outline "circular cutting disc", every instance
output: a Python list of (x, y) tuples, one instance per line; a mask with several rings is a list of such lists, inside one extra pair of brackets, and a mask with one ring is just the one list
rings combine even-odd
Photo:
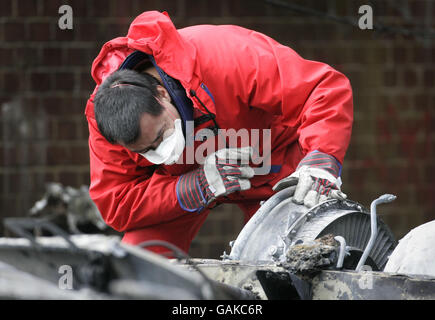
[[(264, 203), (242, 230), (233, 244), (229, 259), (259, 264), (270, 262), (285, 261), (285, 252), (297, 242), (308, 242), (328, 234), (336, 236), (342, 236), (346, 241), (346, 245), (350, 247), (355, 254), (361, 254), (367, 244), (371, 234), (370, 223), (370, 215), (364, 207), (356, 202), (348, 200), (341, 201), (337, 200), (329, 200), (309, 209), (302, 205), (295, 204), (291, 201), (292, 189), (288, 188), (279, 192)], [(396, 242), (390, 229), (378, 218), (378, 234), (374, 245), (369, 255), (369, 260), (374, 263), (373, 267), (378, 270), (382, 270), (395, 246)]]

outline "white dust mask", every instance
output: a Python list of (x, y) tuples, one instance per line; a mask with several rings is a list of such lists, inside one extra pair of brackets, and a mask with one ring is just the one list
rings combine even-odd
[(171, 135), (163, 139), (163, 140), (155, 150), (150, 150), (145, 153), (141, 153), (146, 159), (152, 163), (157, 164), (161, 164), (170, 165), (176, 162), (182, 154), (185, 147), (185, 139), (183, 134), (182, 127), (181, 119), (177, 119), (173, 121), (175, 130)]

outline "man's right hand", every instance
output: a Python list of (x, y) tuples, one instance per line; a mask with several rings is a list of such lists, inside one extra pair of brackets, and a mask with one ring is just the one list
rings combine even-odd
[(201, 210), (218, 197), (227, 195), (237, 191), (249, 190), (251, 186), (249, 179), (254, 176), (254, 169), (248, 166), (249, 161), (252, 156), (254, 150), (250, 147), (242, 148), (227, 148), (219, 150), (215, 152), (206, 158), (204, 164), (199, 168), (183, 175), (179, 179), (176, 187), (177, 197), (181, 207), (189, 212)]

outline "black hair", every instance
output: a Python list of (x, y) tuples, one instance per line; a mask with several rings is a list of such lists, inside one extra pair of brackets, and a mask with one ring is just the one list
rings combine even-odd
[(126, 145), (133, 143), (137, 140), (141, 133), (140, 126), (140, 121), (142, 114), (147, 113), (156, 116), (162, 114), (163, 108), (156, 99), (159, 95), (157, 88), (160, 84), (158, 80), (150, 74), (142, 73), (132, 70), (125, 69), (116, 71), (103, 82), (98, 89), (94, 101), (94, 108), (95, 116), (98, 128), (107, 141), (113, 144), (121, 142)]

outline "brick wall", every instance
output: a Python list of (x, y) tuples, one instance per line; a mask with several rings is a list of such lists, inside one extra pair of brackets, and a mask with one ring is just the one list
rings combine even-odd
[[(89, 73), (91, 63), (103, 43), (127, 32), (129, 24), (135, 16), (146, 10), (167, 10), (178, 28), (201, 23), (222, 24), (237, 24), (260, 31), (293, 48), (305, 58), (328, 63), (348, 76), (354, 89), (355, 119), (352, 141), (344, 164), (343, 189), (353, 199), (368, 207), (373, 199), (386, 192), (398, 195), (397, 201), (378, 210), (399, 239), (411, 228), (435, 218), (435, 191), (432, 183), (435, 178), (434, 150), (435, 142), (435, 98), (434, 81), (435, 53), (433, 33), (431, 39), (406, 35), (378, 33), (269, 5), (260, 0), (230, 0), (210, 1), (178, 0), (172, 1), (116, 0), (1, 0), (0, 5), (0, 104), (1, 108), (0, 129), (0, 217), (25, 215), (27, 210), (42, 195), (45, 182), (56, 181), (76, 187), (82, 184), (89, 184), (89, 166), (87, 144), (87, 126), (83, 113), (86, 99), (94, 87)], [(359, 5), (372, 4), (374, 11), (374, 22), (392, 26), (435, 30), (435, 1), (412, 0), (400, 2), (392, 0), (366, 1), (343, 0), (329, 1), (286, 1), (329, 14), (357, 19)], [(216, 258), (225, 250), (229, 251), (228, 241), (235, 239), (243, 224), (243, 216), (237, 207), (226, 205), (212, 212), (193, 244), (191, 252), (192, 256)], [(74, 14), (74, 30), (59, 30), (58, 25), (58, 8), (63, 4), (71, 4)]]

